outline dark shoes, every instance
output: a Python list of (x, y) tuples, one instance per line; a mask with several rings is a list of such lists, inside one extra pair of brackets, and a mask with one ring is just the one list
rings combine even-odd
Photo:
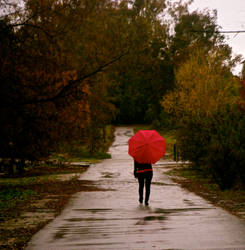
[[(143, 203), (143, 199), (139, 199), (139, 203), (142, 204)], [(149, 205), (148, 201), (145, 201), (145, 206), (149, 206)]]

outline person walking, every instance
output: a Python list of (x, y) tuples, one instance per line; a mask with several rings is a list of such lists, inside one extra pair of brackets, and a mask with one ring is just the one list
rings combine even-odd
[(153, 130), (140, 130), (136, 133), (129, 139), (128, 144), (129, 145), (128, 150), (129, 155), (134, 158), (134, 177), (138, 178), (139, 188), (139, 201), (142, 205), (144, 196), (143, 197), (144, 187), (145, 187), (145, 206), (149, 206), (150, 188), (153, 175), (152, 164), (155, 164), (160, 158), (164, 156), (165, 152), (165, 140), (157, 131)]
[(152, 165), (148, 163), (138, 163), (135, 159), (134, 162), (134, 177), (138, 179), (139, 187), (139, 201), (141, 205), (143, 203), (144, 193), (144, 186), (145, 188), (145, 205), (147, 206), (149, 205), (150, 189), (153, 173)]

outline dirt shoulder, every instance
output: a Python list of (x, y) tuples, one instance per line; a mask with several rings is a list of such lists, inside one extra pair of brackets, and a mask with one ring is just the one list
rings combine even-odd
[(214, 183), (212, 181), (208, 176), (203, 176), (203, 174), (198, 171), (187, 166), (177, 166), (179, 167), (174, 167), (169, 170), (168, 173), (175, 182), (181, 185), (181, 187), (195, 193), (200, 196), (209, 201), (216, 206), (218, 206), (226, 210), (232, 214), (236, 216), (245, 221), (245, 191), (244, 187), (237, 187), (233, 189), (229, 190), (222, 190)]
[[(13, 178), (6, 180), (1, 178), (0, 187), (0, 193), (6, 195), (1, 199), (0, 220), (0, 249), (24, 249), (33, 235), (58, 215), (59, 215), (73, 194), (82, 191), (106, 191), (96, 187), (96, 184), (89, 181), (78, 180), (79, 177), (88, 167), (73, 167), (68, 170), (65, 168), (51, 168), (46, 168), (34, 169), (20, 178)], [(13, 197), (16, 193), (20, 196)]]

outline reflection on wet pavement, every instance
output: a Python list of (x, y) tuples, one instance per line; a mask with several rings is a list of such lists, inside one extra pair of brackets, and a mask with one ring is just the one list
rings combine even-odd
[(61, 249), (73, 250), (86, 249), (133, 249), (213, 249), (245, 249), (245, 224), (237, 218), (214, 206), (203, 199), (181, 188), (164, 174), (164, 160), (154, 166), (154, 173), (149, 208), (138, 204), (138, 184), (133, 175), (133, 161), (127, 153), (128, 148), (127, 141), (134, 134), (131, 128), (118, 127), (116, 131), (116, 139), (110, 150), (112, 158), (90, 167), (80, 178), (92, 183), (96, 182), (98, 186), (109, 191), (82, 192), (75, 195), (59, 217), (34, 236), (27, 248), (44, 250)]

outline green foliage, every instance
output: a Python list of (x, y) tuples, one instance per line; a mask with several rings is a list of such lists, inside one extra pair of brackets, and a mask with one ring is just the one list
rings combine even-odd
[(227, 106), (222, 109), (220, 109), (211, 116), (204, 116), (200, 119), (189, 118), (184, 120), (178, 130), (177, 137), (177, 141), (181, 155), (184, 160), (189, 160), (209, 173), (220, 187), (222, 189), (230, 188), (237, 184), (241, 183), (245, 184), (245, 171), (244, 167), (245, 161), (245, 137), (243, 132), (245, 128), (245, 123), (244, 112), (234, 107)]
[(80, 161), (89, 161), (89, 162), (100, 159), (106, 159), (112, 157), (108, 153), (100, 151), (97, 151), (93, 153), (91, 153), (89, 149), (86, 145), (75, 143), (71, 144), (71, 143), (67, 144), (64, 144), (59, 147), (58, 152), (59, 153), (52, 153), (51, 158), (52, 159), (56, 159), (62, 162), (63, 161), (73, 162)]
[(16, 189), (21, 188), (27, 185), (34, 185), (45, 184), (49, 182), (53, 182), (56, 181), (56, 176), (33, 176), (35, 177), (31, 177), (13, 178), (1, 178), (0, 181), (0, 189)]
[(177, 138), (177, 146), (180, 152), (181, 158), (185, 161), (189, 161), (194, 162), (198, 166), (203, 166), (205, 158), (208, 153), (208, 149), (207, 147), (209, 144), (211, 135), (210, 132), (211, 127), (210, 126), (210, 120), (203, 116), (201, 119), (196, 117), (185, 117), (181, 122), (178, 127), (176, 136)]
[(36, 195), (36, 192), (32, 191), (33, 190), (28, 190), (22, 191), (15, 189), (8, 189), (10, 190), (5, 190), (0, 192), (0, 199), (3, 200), (7, 201), (13, 199), (25, 199), (29, 197), (29, 196)]
[(207, 161), (210, 166), (210, 170), (218, 184), (223, 188), (229, 188), (233, 186), (238, 183), (245, 183), (245, 171), (244, 167), (245, 161), (245, 137), (244, 133), (245, 125), (245, 121), (244, 112), (240, 111), (236, 109), (227, 107), (225, 110), (220, 110), (212, 120), (212, 124), (215, 129), (212, 135), (209, 147), (209, 153), (207, 156)]
[(165, 1), (135, 1), (132, 10), (127, 17), (130, 24), (127, 31), (127, 36), (133, 41), (130, 45), (130, 53), (112, 68), (115, 70), (111, 72), (111, 78), (114, 80), (110, 90), (112, 101), (115, 105), (118, 111), (115, 121), (117, 123), (125, 123), (129, 124), (140, 123), (151, 123), (157, 119), (161, 109), (160, 102), (163, 94), (173, 86), (173, 66), (169, 59), (167, 51), (168, 49), (168, 26), (160, 20), (159, 16), (164, 14), (165, 6)]
[(171, 130), (166, 128), (163, 129), (158, 131), (164, 138), (166, 142), (166, 155), (163, 157), (166, 159), (173, 159), (174, 157), (173, 155), (174, 151), (173, 153), (174, 144), (176, 144), (176, 130), (171, 129), (173, 130)]
[(211, 13), (207, 11), (202, 13), (200, 12), (187, 13), (180, 16), (175, 27), (175, 34), (173, 37), (173, 45), (172, 50), (176, 49), (175, 53), (178, 54), (188, 47), (194, 41), (195, 41), (203, 45), (207, 49), (212, 47), (214, 43), (216, 43), (218, 38), (220, 39), (224, 38), (220, 34), (216, 33), (217, 29), (216, 21), (217, 17), (215, 12), (211, 14)]
[[(99, 139), (92, 141), (95, 143), (94, 147), (95, 151), (91, 153), (91, 142), (85, 142), (80, 140), (67, 143), (59, 144), (57, 148), (56, 147), (56, 151), (51, 154), (50, 158), (58, 160), (62, 162), (66, 161), (70, 162), (79, 161), (85, 161), (94, 162), (101, 159), (107, 159), (111, 157), (111, 156), (108, 152), (107, 154), (108, 149), (112, 142), (114, 138), (114, 128), (115, 127), (107, 125), (104, 130), (100, 129), (99, 131), (98, 127), (94, 128), (99, 132)], [(95, 133), (92, 135), (94, 136), (97, 134)]]
[(0, 191), (0, 209), (6, 209), (11, 208), (17, 204), (17, 202), (22, 201), (28, 200), (31, 197), (37, 195), (37, 193), (31, 190), (24, 190), (12, 189), (8, 189), (6, 190)]
[(167, 173), (174, 177), (179, 176), (186, 178), (182, 182), (180, 179), (180, 183), (184, 185), (184, 187), (211, 201), (211, 202), (223, 207), (223, 208), (227, 209), (234, 214), (239, 215), (241, 211), (244, 211), (245, 205), (244, 200), (245, 202), (245, 191), (244, 186), (237, 186), (231, 189), (221, 190), (219, 186), (215, 183), (211, 175), (207, 174), (207, 171), (205, 171), (201, 168), (196, 168), (198, 167), (192, 165), (190, 166), (185, 166), (177, 167), (173, 169)]

